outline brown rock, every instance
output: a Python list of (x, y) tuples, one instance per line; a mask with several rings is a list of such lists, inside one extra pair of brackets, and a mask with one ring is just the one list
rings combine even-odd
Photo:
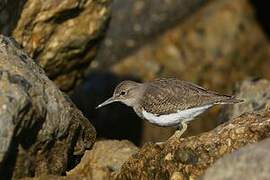
[[(166, 76), (172, 76), (184, 80), (190, 81), (210, 89), (216, 90), (227, 94), (231, 94), (231, 90), (237, 82), (244, 80), (248, 76), (263, 77), (270, 78), (270, 72), (267, 67), (270, 67), (270, 61), (266, 60), (270, 58), (269, 44), (267, 39), (262, 32), (257, 22), (252, 8), (247, 0), (226, 1), (227, 0), (219, 0), (210, 2), (191, 16), (185, 19), (185, 21), (169, 30), (159, 37), (148, 44), (132, 55), (120, 61), (111, 68), (112, 72), (118, 75), (131, 75), (143, 80), (150, 80), (157, 77)], [(153, 141), (160, 141), (169, 137), (166, 135), (171, 133), (174, 129), (169, 129), (153, 128), (146, 126), (145, 130), (152, 129), (144, 133), (144, 142)], [(211, 121), (205, 116), (197, 121), (192, 122), (191, 126), (187, 132), (193, 135), (210, 129), (216, 126), (217, 122)], [(219, 109), (211, 109), (208, 116), (216, 116)], [(162, 132), (157, 136), (153, 137), (156, 132)], [(151, 130), (156, 129), (155, 133)]]
[(9, 38), (0, 35), (0, 132), (0, 170), (1, 178), (7, 179), (11, 177), (15, 179), (23, 177), (45, 174), (53, 174), (60, 175), (66, 172), (68, 168), (68, 163), (72, 163), (72, 159), (78, 155), (83, 155), (84, 151), (92, 146), (95, 140), (95, 130), (89, 122), (73, 104), (68, 97), (57, 88), (53, 82), (48, 79), (44, 72), (25, 52), (18, 48), (18, 45)]
[(161, 146), (150, 143), (144, 146), (138, 153), (133, 155), (128, 161), (123, 164), (120, 172), (116, 175), (116, 179), (168, 179), (177, 176), (184, 176), (184, 178), (191, 178), (193, 179), (203, 174), (205, 170), (217, 160), (224, 155), (232, 152), (246, 145), (260, 141), (270, 136), (270, 109), (261, 114), (247, 113), (236, 118), (222, 125), (211, 131), (195, 137), (195, 136), (180, 139), (173, 137), (167, 142)]
[(233, 153), (226, 155), (220, 159), (209, 168), (201, 179), (206, 180), (222, 180), (227, 179), (231, 180), (248, 179), (268, 180), (270, 176), (270, 151), (269, 153), (270, 145), (270, 140), (269, 138), (261, 142), (250, 145), (233, 152)]
[(119, 171), (123, 163), (132, 155), (138, 151), (138, 148), (128, 141), (107, 140), (103, 140), (95, 143), (92, 150), (86, 152), (82, 159), (80, 164), (78, 165), (72, 170), (68, 172), (68, 178), (77, 176), (76, 177), (92, 179), (108, 179), (111, 175), (111, 173)]
[[(6, 1), (3, 6), (3, 13), (6, 17), (6, 27), (0, 28), (1, 31), (11, 30), (5, 34), (11, 34), (44, 69), (49, 77), (64, 91), (71, 91), (83, 75), (89, 64), (96, 54), (97, 46), (110, 14), (109, 3), (110, 5), (111, 0), (88, 0), (84, 1), (76, 0), (50, 1), (44, 1), (29, 0), (25, 1)], [(14, 13), (18, 14), (19, 19), (14, 19)], [(11, 27), (14, 23), (16, 26), (12, 28)], [(12, 9), (9, 7), (18, 7)]]

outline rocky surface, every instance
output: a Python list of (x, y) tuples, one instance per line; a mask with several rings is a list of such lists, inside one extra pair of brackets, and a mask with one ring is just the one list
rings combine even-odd
[[(270, 56), (269, 43), (258, 24), (253, 10), (248, 0), (225, 1), (227, 0), (210, 1), (208, 4), (194, 13), (183, 21), (143, 47), (132, 55), (120, 61), (111, 68), (112, 72), (120, 76), (125, 75), (131, 75), (139, 79), (146, 81), (157, 77), (172, 76), (181, 79), (193, 82), (207, 88), (228, 94), (232, 93), (231, 91), (237, 82), (244, 80), (247, 77), (261, 77), (270, 78), (270, 74), (268, 68), (270, 64), (268, 60)], [(150, 127), (146, 124), (144, 135), (144, 142), (155, 141), (161, 141), (166, 138), (175, 129), (163, 129), (156, 127)], [(213, 117), (217, 116), (218, 109), (212, 109), (206, 117), (201, 120), (194, 122), (188, 132), (192, 132), (193, 135), (199, 132), (211, 129), (218, 123), (209, 120), (209, 116)], [(160, 138), (160, 134), (164, 134), (165, 137)], [(157, 133), (157, 136), (152, 136)]]
[(47, 74), (62, 90), (67, 91), (72, 90), (84, 74), (88, 66), (95, 56), (97, 52), (97, 46), (104, 32), (110, 13), (110, 4), (111, 0), (87, 0), (83, 1), (79, 0), (49, 1), (43, 1), (29, 0), (19, 1), (1, 1), (1, 13), (0, 24), (6, 25), (0, 28), (3, 33), (11, 35), (24, 47), (28, 54), (36, 60), (43, 67)]
[(92, 150), (84, 152), (86, 153), (81, 160), (80, 164), (78, 164), (75, 168), (68, 172), (66, 176), (59, 177), (61, 176), (44, 175), (33, 178), (26, 178), (23, 180), (44, 180), (51, 179), (74, 180), (83, 179), (104, 180), (113, 179), (113, 174), (117, 173), (120, 169), (123, 163), (131, 156), (139, 150), (137, 147), (128, 141), (124, 140), (123, 141), (113, 140), (102, 140), (96, 142)]
[(132, 53), (138, 48), (154, 38), (165, 30), (178, 23), (191, 14), (209, 0), (124, 0), (114, 0), (112, 7), (112, 16), (108, 30), (97, 57), (93, 64), (94, 67), (105, 68)]
[(8, 178), (12, 177), (16, 179), (21, 177), (45, 174), (55, 174), (60, 175), (65, 173), (75, 157), (83, 155), (84, 151), (92, 146), (95, 140), (95, 130), (89, 122), (73, 104), (66, 95), (59, 90), (52, 81), (48, 79), (44, 72), (13, 40), (0, 35), (0, 132), (0, 170), (1, 178)]
[(186, 138), (181, 138), (173, 137), (163, 145), (158, 145), (151, 143), (144, 146), (138, 153), (133, 155), (128, 161), (123, 164), (120, 173), (116, 174), (116, 179), (164, 179), (175, 178), (184, 179), (186, 178), (193, 179), (203, 174), (206, 169), (210, 166), (218, 159), (224, 155), (232, 152), (246, 145), (260, 141), (270, 136), (270, 108), (261, 114), (247, 113), (242, 115), (224, 124), (209, 132), (197, 136), (193, 136)]
[(270, 108), (270, 83), (268, 80), (264, 79), (256, 79), (252, 80), (246, 80), (244, 81), (240, 84), (238, 86), (235, 90), (235, 95), (240, 98), (245, 100), (245, 102), (238, 104), (233, 105), (235, 106), (227, 106), (224, 112), (224, 116), (222, 117), (222, 121), (224, 121), (238, 116), (245, 112), (262, 112), (266, 110), (268, 108)]
[(270, 145), (270, 140), (269, 138), (264, 141), (247, 146), (236, 151), (231, 154), (227, 155), (220, 159), (209, 168), (201, 179), (206, 180), (222, 180), (226, 179), (233, 180), (245, 179), (260, 180), (268, 180), (270, 175), (270, 151), (269, 153)]

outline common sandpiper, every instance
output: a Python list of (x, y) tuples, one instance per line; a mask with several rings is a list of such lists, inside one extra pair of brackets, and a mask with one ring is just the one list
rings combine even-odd
[(211, 91), (189, 82), (183, 81), (173, 78), (163, 78), (159, 79), (156, 79), (152, 81), (141, 83), (127, 80), (120, 83), (115, 89), (112, 97), (96, 107), (99, 108), (114, 102), (121, 102), (133, 108), (137, 115), (141, 118), (146, 120), (155, 125), (169, 127), (179, 125), (183, 128), (177, 132), (177, 137), (179, 137), (187, 130), (187, 123), (211, 107), (218, 104), (232, 104), (242, 102), (242, 100), (238, 99), (233, 96), (231, 96), (220, 94), (214, 91)]

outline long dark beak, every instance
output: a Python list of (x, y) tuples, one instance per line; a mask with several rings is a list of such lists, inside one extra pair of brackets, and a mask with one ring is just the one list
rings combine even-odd
[(104, 106), (114, 102), (117, 101), (112, 97), (108, 99), (102, 103), (97, 106), (96, 109), (97, 109)]

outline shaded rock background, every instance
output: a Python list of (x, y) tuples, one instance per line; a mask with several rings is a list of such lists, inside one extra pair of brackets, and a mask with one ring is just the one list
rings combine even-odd
[(0, 35), (0, 169), (1, 179), (7, 179), (11, 178), (16, 179), (28, 176), (37, 176), (43, 174), (48, 174), (63, 175), (73, 164), (76, 158), (83, 155), (85, 150), (90, 148), (94, 143), (96, 134), (95, 130), (90, 123), (75, 106), (66, 95), (61, 92), (52, 81), (49, 80), (42, 69), (22, 50), (18, 46), (12, 39)]
[(90, 63), (96, 55), (98, 43), (104, 33), (110, 13), (110, 4), (111, 0), (88, 0), (84, 1), (78, 0), (50, 1), (22, 0), (24, 1), (1, 1), (0, 24), (0, 31), (6, 35), (12, 35), (24, 48), (44, 69), (49, 77), (64, 91), (69, 92), (77, 85), (84, 75), (85, 71)]
[(236, 96), (240, 98), (245, 100), (244, 102), (240, 104), (236, 104), (233, 106), (226, 106), (221, 114), (220, 122), (223, 122), (229, 119), (234, 118), (246, 112), (262, 112), (264, 111), (268, 108), (270, 108), (270, 83), (268, 80), (264, 79), (249, 79), (251, 80), (246, 80), (244, 81), (236, 87), (235, 91)]
[(209, 0), (114, 0), (112, 7), (112, 15), (109, 27), (97, 56), (92, 64), (93, 67), (108, 68), (114, 63), (127, 56), (149, 41), (153, 40), (156, 36), (160, 35), (163, 31), (180, 22), (187, 16), (191, 14)]
[(265, 180), (269, 179), (270, 173), (270, 168), (269, 164), (270, 158), (270, 154), (269, 150), (270, 146), (270, 140), (269, 138), (261, 142), (249, 145), (221, 158), (215, 163), (214, 163), (212, 167), (208, 169), (202, 179), (207, 180), (221, 180), (228, 179), (232, 180), (245, 179), (256, 179)]

